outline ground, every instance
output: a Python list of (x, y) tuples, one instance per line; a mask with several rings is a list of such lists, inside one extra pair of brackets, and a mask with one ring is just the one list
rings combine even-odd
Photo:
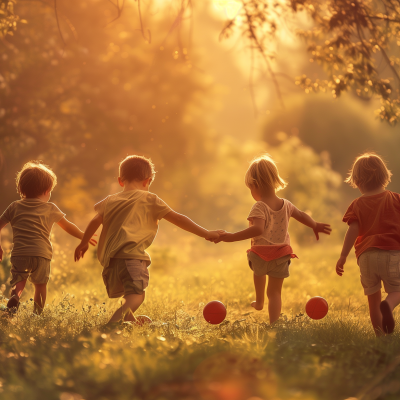
[[(267, 310), (256, 311), (249, 306), (254, 297), (251, 272), (246, 263), (244, 246), (234, 246), (235, 253), (228, 253), (224, 243), (223, 252), (211, 251), (207, 257), (203, 247), (173, 253), (166, 247), (153, 249), (153, 264), (151, 268), (151, 281), (146, 300), (139, 313), (152, 317), (153, 324), (142, 328), (122, 327), (111, 333), (102, 333), (100, 329), (117, 305), (117, 300), (107, 300), (97, 263), (89, 254), (83, 264), (75, 264), (63, 254), (59, 254), (49, 292), (50, 301), (41, 316), (32, 315), (31, 289), (26, 293), (19, 312), (13, 319), (0, 318), (0, 397), (4, 400), (114, 400), (278, 400), (282, 399), (323, 400), (356, 398), (361, 400), (398, 399), (400, 395), (400, 353), (399, 328), (390, 337), (376, 338), (370, 325), (367, 309), (354, 257), (349, 260), (344, 277), (338, 278), (333, 270), (340, 247), (327, 248), (322, 243), (298, 251), (300, 258), (291, 264), (291, 277), (285, 280), (283, 298), (284, 309), (280, 321), (273, 326), (269, 326)], [(224, 302), (228, 310), (227, 319), (219, 326), (209, 325), (202, 317), (203, 305), (214, 298)], [(327, 299), (330, 309), (327, 317), (319, 321), (310, 320), (304, 313), (305, 302), (312, 296), (322, 296)]]

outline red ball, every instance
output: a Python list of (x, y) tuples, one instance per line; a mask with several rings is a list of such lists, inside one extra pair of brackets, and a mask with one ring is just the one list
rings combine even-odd
[(318, 320), (323, 318), (327, 315), (328, 311), (328, 305), (327, 301), (323, 298), (318, 296), (312, 298), (307, 302), (306, 307), (306, 312), (309, 317), (315, 320)]
[(203, 311), (203, 315), (206, 321), (210, 323), (211, 324), (219, 324), (225, 319), (227, 312), (226, 308), (222, 302), (215, 300), (210, 302), (204, 307)]

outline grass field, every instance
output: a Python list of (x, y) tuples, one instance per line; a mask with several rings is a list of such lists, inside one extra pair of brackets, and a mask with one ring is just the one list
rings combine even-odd
[[(323, 243), (297, 251), (300, 258), (291, 264), (291, 277), (285, 281), (283, 297), (283, 314), (277, 325), (269, 326), (267, 311), (257, 312), (248, 306), (254, 298), (252, 276), (245, 259), (246, 244), (204, 245), (196, 239), (177, 248), (154, 247), (152, 253), (151, 281), (146, 300), (139, 313), (152, 317), (153, 325), (141, 328), (122, 327), (113, 333), (103, 334), (100, 329), (117, 305), (117, 301), (108, 301), (100, 276), (100, 267), (91, 256), (86, 257), (83, 264), (74, 264), (58, 249), (49, 296), (50, 302), (41, 316), (32, 315), (31, 288), (27, 292), (18, 315), (12, 319), (0, 318), (0, 398), (4, 400), (83, 400), (170, 400), (209, 400), (350, 399), (398, 399), (400, 395), (400, 335), (398, 329), (391, 337), (375, 338), (369, 321), (366, 303), (359, 281), (355, 260), (351, 258), (344, 278), (337, 277), (334, 268), (339, 247), (326, 247)], [(217, 298), (227, 304), (228, 314), (222, 326), (211, 326), (202, 319), (203, 304)], [(326, 297), (330, 306), (328, 316), (320, 321), (313, 321), (303, 314), (306, 301), (315, 295)]]

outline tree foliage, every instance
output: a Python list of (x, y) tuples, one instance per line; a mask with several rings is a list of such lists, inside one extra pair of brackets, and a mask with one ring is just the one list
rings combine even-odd
[[(381, 103), (380, 107), (376, 112), (380, 119), (394, 125), (400, 120), (400, 59), (399, 55), (400, 37), (400, 0), (284, 0), (280, 1), (262, 0), (232, 0), (242, 5), (236, 16), (227, 22), (221, 33), (223, 39), (239, 31), (249, 43), (251, 51), (257, 52), (262, 58), (272, 79), (278, 98), (283, 106), (284, 102), (280, 91), (279, 78), (271, 63), (276, 56), (273, 45), (283, 25), (295, 31), (305, 41), (310, 57), (310, 62), (319, 64), (325, 72), (325, 77), (316, 79), (303, 75), (297, 77), (294, 82), (307, 93), (316, 92), (330, 92), (335, 98), (347, 91), (354, 92), (361, 100), (379, 99)], [(15, 0), (0, 0), (0, 31), (3, 38), (15, 30), (18, 18), (13, 11)], [(168, 32), (180, 29), (184, 20), (191, 17), (196, 0), (174, 0), (176, 4), (176, 17)], [(136, 1), (142, 36), (147, 42), (151, 42), (151, 30), (144, 27), (140, 5), (140, 1)], [(119, 18), (124, 11), (124, 2), (110, 0), (109, 4), (114, 5), (115, 19)], [(54, 16), (59, 26), (59, 17), (57, 11), (57, 1), (54, 1)], [(177, 44), (182, 50), (182, 37), (178, 35)], [(312, 24), (304, 22), (306, 15), (312, 20)], [(60, 35), (64, 43), (63, 36), (60, 29)]]
[[(325, 79), (313, 79), (306, 75), (298, 76), (295, 83), (304, 89), (306, 93), (315, 92), (331, 92), (334, 98), (340, 96), (342, 92), (353, 91), (361, 99), (366, 100), (378, 97), (382, 106), (376, 111), (380, 118), (394, 124), (400, 120), (400, 60), (399, 56), (400, 36), (400, 2), (396, 0), (289, 0), (280, 2), (267, 0), (241, 0), (242, 6), (238, 14), (232, 20), (228, 21), (222, 33), (223, 37), (230, 36), (235, 30), (240, 31), (249, 42), (251, 49), (260, 52), (272, 76), (279, 95), (279, 87), (277, 78), (271, 67), (270, 62), (275, 56), (272, 44), (284, 22), (289, 24), (307, 44), (307, 51), (311, 54), (310, 62), (315, 62), (322, 66), (326, 75)], [(305, 14), (313, 20), (311, 27), (301, 28), (300, 21)]]

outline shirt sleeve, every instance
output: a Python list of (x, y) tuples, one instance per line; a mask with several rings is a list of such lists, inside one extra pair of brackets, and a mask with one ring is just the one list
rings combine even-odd
[(248, 220), (252, 220), (253, 218), (257, 218), (262, 219), (267, 221), (268, 220), (268, 216), (265, 210), (265, 206), (260, 202), (258, 202), (254, 204), (247, 218)]
[(10, 213), (11, 204), (3, 213), (0, 217), (0, 220), (6, 223), (7, 223), (11, 222), (11, 211)]
[(355, 201), (353, 201), (348, 208), (344, 216), (343, 217), (342, 221), (348, 224), (349, 225), (353, 222), (358, 221), (358, 218), (355, 211)]
[(109, 196), (106, 197), (106, 198), (94, 205), (94, 209), (97, 213), (103, 217), (104, 217), (104, 214), (107, 202), (108, 202)]
[(54, 223), (58, 223), (66, 214), (61, 211), (54, 203), (51, 203), (52, 206), (51, 211), (51, 219), (53, 222)]
[(286, 200), (284, 200), (287, 206), (287, 211), (289, 219), (293, 214), (294, 211), (297, 210), (298, 210), (296, 206), (292, 203), (289, 201), (285, 199)]
[(155, 194), (155, 198), (153, 206), (153, 210), (155, 218), (159, 220), (161, 219), (167, 214), (173, 210), (161, 199), (157, 196)]

